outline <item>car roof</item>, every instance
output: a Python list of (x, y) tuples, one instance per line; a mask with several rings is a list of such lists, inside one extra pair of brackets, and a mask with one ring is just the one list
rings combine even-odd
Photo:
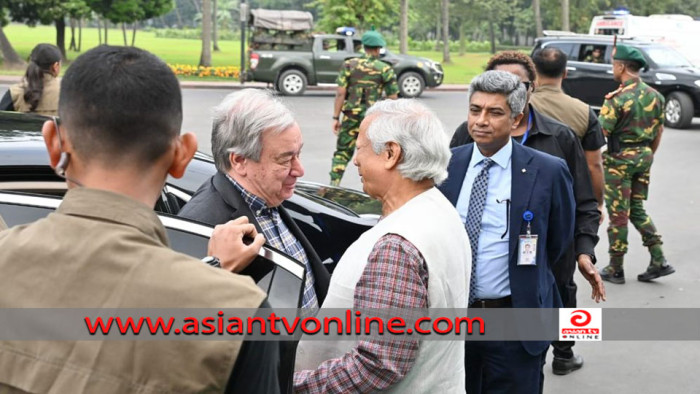
[[(563, 34), (567, 32), (561, 32), (563, 33), (536, 38), (536, 43), (542, 43), (560, 41), (583, 43), (590, 43), (611, 44), (615, 41), (613, 36), (603, 35), (568, 34)], [(664, 45), (636, 37), (620, 37), (619, 35), (617, 42), (623, 42), (627, 45), (638, 47), (665, 46)]]

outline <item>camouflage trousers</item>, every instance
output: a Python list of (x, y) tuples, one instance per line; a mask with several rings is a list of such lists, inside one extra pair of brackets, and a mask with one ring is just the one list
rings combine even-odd
[(337, 138), (336, 149), (332, 159), (332, 165), (330, 174), (331, 180), (331, 185), (339, 185), (347, 166), (354, 153), (360, 125), (362, 118), (349, 116), (345, 115), (343, 119)]
[(642, 237), (643, 244), (649, 248), (654, 263), (661, 264), (664, 260), (661, 238), (653, 222), (644, 209), (644, 202), (648, 197), (648, 192), (650, 180), (650, 170), (653, 160), (653, 155), (650, 148), (646, 147), (627, 149), (615, 154), (604, 153), (605, 183), (605, 201), (609, 217), (609, 226), (607, 231), (609, 240), (609, 253), (611, 257), (611, 265), (621, 267), (623, 258), (628, 249), (628, 223), (630, 220)]

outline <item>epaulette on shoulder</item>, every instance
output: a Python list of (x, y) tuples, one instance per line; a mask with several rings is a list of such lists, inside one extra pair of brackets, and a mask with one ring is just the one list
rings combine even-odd
[(605, 95), (605, 99), (610, 99), (617, 95), (619, 93), (623, 90), (623, 87), (621, 85), (619, 88)]

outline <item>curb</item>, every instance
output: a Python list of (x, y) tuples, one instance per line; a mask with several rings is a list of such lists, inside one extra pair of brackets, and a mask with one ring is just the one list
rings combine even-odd
[[(272, 88), (272, 84), (257, 82), (249, 82), (242, 84), (239, 82), (218, 82), (196, 81), (180, 81), (180, 85), (182, 89), (211, 89), (234, 90), (239, 90), (245, 88), (257, 88), (261, 89)], [(438, 92), (445, 91), (456, 92), (454, 91), (466, 92), (469, 85), (459, 85), (443, 85), (433, 88), (427, 88), (426, 91), (433, 91)], [(325, 85), (311, 86), (306, 87), (308, 91), (335, 91), (336, 86), (331, 84), (323, 84)], [(16, 84), (21, 80), (22, 76), (4, 76), (0, 75), (0, 84)]]

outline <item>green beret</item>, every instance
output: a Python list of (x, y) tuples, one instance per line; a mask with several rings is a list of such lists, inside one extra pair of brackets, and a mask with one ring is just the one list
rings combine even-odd
[(362, 37), (362, 45), (369, 47), (385, 47), (386, 43), (384, 39), (380, 33), (373, 30), (371, 30), (364, 33)]
[(624, 45), (617, 45), (616, 54), (615, 52), (614, 59), (617, 60), (634, 61), (640, 64), (643, 69), (647, 64), (646, 60), (642, 54), (638, 49)]

